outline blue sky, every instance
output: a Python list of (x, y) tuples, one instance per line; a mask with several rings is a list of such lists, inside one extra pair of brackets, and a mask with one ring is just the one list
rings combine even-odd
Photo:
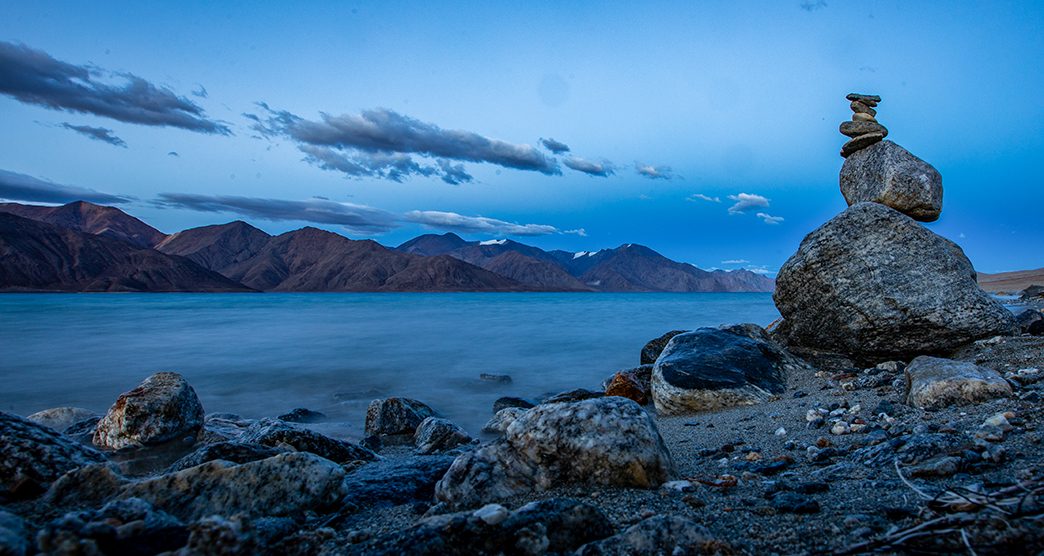
[[(507, 236), (550, 249), (591, 250), (635, 241), (702, 267), (778, 269), (804, 235), (846, 207), (837, 187), (842, 137), (836, 127), (851, 115), (843, 95), (855, 91), (882, 95), (878, 116), (894, 140), (941, 170), (945, 191), (943, 217), (929, 228), (960, 243), (980, 271), (1044, 267), (1044, 188), (1039, 167), (1044, 149), (1044, 32), (1044, 2), (857, 2), (800, 0), (779, 2), (571, 3), (240, 3), (5, 3), (0, 9), (0, 43), (8, 45), (7, 71), (0, 78), (0, 175), (46, 186), (81, 187), (131, 199), (119, 206), (166, 232), (243, 218), (274, 234), (310, 224), (392, 245), (424, 232), (455, 230), (472, 240)], [(89, 79), (86, 104), (66, 91), (33, 97), (24, 91), (51, 82), (13, 83), (11, 58), (40, 68), (86, 68)], [(569, 145), (569, 153), (554, 154), (539, 142), (542, 137)], [(143, 89), (127, 88), (128, 74), (140, 78)], [(749, 208), (729, 211), (745, 193)]]

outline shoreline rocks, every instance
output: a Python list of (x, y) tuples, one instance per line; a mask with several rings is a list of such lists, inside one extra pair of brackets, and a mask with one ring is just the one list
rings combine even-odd
[(88, 465), (105, 462), (105, 458), (100, 452), (69, 439), (51, 429), (14, 415), (0, 412), (0, 502), (31, 498), (42, 494), (50, 484), (66, 473)]
[(171, 372), (161, 372), (152, 375), (131, 391), (121, 394), (103, 418), (99, 421), (93, 437), (93, 443), (98, 447), (113, 450), (159, 444), (186, 437), (198, 435), (203, 426), (204, 410), (195, 392), (181, 375)]

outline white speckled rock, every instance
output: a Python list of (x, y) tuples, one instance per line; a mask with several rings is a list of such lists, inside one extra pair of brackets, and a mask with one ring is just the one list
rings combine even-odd
[(633, 401), (616, 396), (575, 402), (542, 405), (525, 412), (509, 425), (501, 439), (458, 457), (436, 488), (436, 498), (452, 507), (475, 507), (526, 492), (539, 491), (565, 484), (590, 484), (652, 488), (668, 480), (673, 472), (672, 458), (659, 433), (654, 419)]
[(484, 425), (482, 432), (489, 434), (503, 434), (509, 425), (526, 412), (527, 408), (513, 407), (509, 407), (500, 410)]
[(204, 416), (203, 408), (194, 390), (181, 375), (171, 372), (160, 372), (149, 377), (134, 389), (121, 395), (98, 424), (92, 442), (97, 446), (110, 449), (159, 444), (187, 436), (197, 435), (202, 427)]
[(933, 409), (958, 405), (966, 405), (1001, 397), (1008, 397), (1012, 395), (1011, 386), (994, 370), (971, 363), (933, 357), (922, 356), (914, 359), (905, 370), (907, 382), (906, 401), (910, 404), (920, 408)]
[(368, 407), (365, 422), (365, 430), (368, 435), (413, 435), (418, 425), (426, 418), (435, 415), (434, 410), (420, 401), (407, 398), (393, 397), (392, 398), (373, 400)]
[(25, 418), (36, 423), (53, 429), (59, 432), (64, 432), (71, 426), (87, 419), (100, 419), (101, 416), (91, 410), (75, 407), (61, 407), (49, 409), (34, 413)]

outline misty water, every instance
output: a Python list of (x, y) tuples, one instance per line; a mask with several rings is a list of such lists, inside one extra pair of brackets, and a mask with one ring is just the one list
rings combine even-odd
[[(745, 322), (767, 325), (778, 316), (769, 294), (747, 293), (659, 294), (443, 293), (435, 294), (105, 294), (0, 295), (0, 410), (23, 415), (51, 407), (79, 406), (103, 413), (122, 391), (129, 390), (154, 371), (171, 370), (183, 374), (194, 387), (208, 412), (232, 412), (251, 418), (275, 416), (300, 406), (325, 413), (331, 420), (316, 427), (327, 433), (360, 437), (367, 404), (376, 397), (405, 396), (420, 399), (475, 434), (490, 416), (492, 401), (501, 396), (537, 397), (579, 387), (595, 388), (615, 370), (636, 366), (643, 343), (669, 330)], [(510, 374), (510, 385), (480, 381), (480, 373)]]

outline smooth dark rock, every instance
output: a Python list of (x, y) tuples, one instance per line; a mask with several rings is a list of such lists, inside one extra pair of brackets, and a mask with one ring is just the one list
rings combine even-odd
[(435, 417), (428, 417), (419, 425), (415, 434), (414, 441), (420, 454), (429, 454), (443, 452), (470, 443), (472, 439), (465, 430), (447, 419)]
[(627, 556), (639, 554), (675, 555), (692, 554), (732, 553), (727, 543), (716, 540), (706, 528), (682, 517), (661, 515), (646, 519), (611, 537), (585, 545), (575, 552), (576, 556)]
[(916, 355), (946, 353), (975, 339), (1015, 333), (1016, 325), (1010, 312), (978, 286), (973, 266), (957, 245), (935, 234), (896, 210), (877, 203), (858, 203), (806, 236), (799, 248), (778, 273), (774, 300), (784, 319), (776, 332), (790, 344), (832, 351), (873, 363), (896, 359), (905, 360)]
[(605, 389), (605, 396), (617, 396), (627, 398), (641, 405), (649, 404), (651, 393), (651, 366), (646, 365), (633, 370), (619, 371), (610, 378)]
[(116, 450), (125, 448), (160, 444), (185, 437), (196, 436), (203, 426), (204, 410), (194, 390), (181, 375), (171, 372), (160, 372), (149, 377), (133, 390), (121, 394), (97, 426), (93, 441), (96, 446)]
[(197, 466), (210, 461), (221, 460), (239, 464), (268, 458), (277, 455), (283, 451), (275, 448), (258, 444), (239, 442), (221, 442), (203, 446), (191, 453), (178, 460), (168, 468), (167, 472), (174, 472)]
[(1016, 316), (1017, 323), (1023, 333), (1038, 336), (1044, 335), (1044, 312), (1034, 309), (1027, 309)]
[(839, 129), (840, 133), (851, 138), (857, 137), (873, 133), (879, 133), (887, 138), (888, 132), (886, 127), (876, 122), (865, 122), (845, 121), (840, 124)]
[[(858, 151), (865, 149), (883, 140), (885, 136), (883, 133), (875, 132), (871, 132), (855, 137), (851, 139), (843, 145), (840, 153), (843, 158), (848, 158)], [(877, 123), (872, 121), (856, 120), (860, 123)], [(863, 114), (857, 114), (858, 117)]]
[(272, 447), (288, 447), (300, 452), (308, 452), (338, 463), (344, 463), (361, 460), (368, 461), (378, 457), (369, 450), (353, 443), (328, 437), (319, 433), (277, 420), (269, 419), (262, 419), (251, 425), (239, 439), (239, 442)]
[(865, 103), (871, 106), (875, 106), (881, 101), (881, 97), (878, 95), (870, 95), (858, 93), (850, 93), (846, 95), (846, 99), (850, 101), (856, 101)]
[(44, 492), (49, 484), (67, 472), (88, 465), (105, 461), (104, 456), (97, 451), (67, 438), (51, 429), (13, 415), (0, 412), (0, 502), (34, 497)]
[(418, 425), (426, 418), (436, 415), (434, 410), (422, 402), (407, 398), (392, 397), (384, 399), (373, 400), (368, 407), (365, 424), (365, 430), (367, 434), (394, 435), (410, 435), (414, 434)]
[(366, 509), (378, 504), (398, 505), (412, 501), (430, 501), (433, 497), (436, 483), (441, 479), (454, 461), (453, 456), (413, 456), (405, 458), (382, 460), (361, 466), (347, 476), (344, 482), (346, 493), (344, 502), (360, 509)]
[(650, 341), (642, 348), (640, 356), (640, 365), (654, 364), (664, 349), (673, 337), (686, 332), (685, 330), (674, 330), (664, 334), (661, 336)]
[(541, 401), (541, 404), (566, 403), (598, 398), (605, 396), (604, 392), (594, 391), (582, 388), (559, 393), (546, 398)]
[(1040, 285), (1031, 285), (1020, 292), (1020, 299), (1024, 301), (1031, 301), (1044, 299), (1044, 286)]
[(527, 400), (516, 397), (501, 397), (496, 400), (493, 405), (493, 413), (495, 414), (505, 408), (514, 407), (526, 409), (534, 407), (535, 404)]
[(892, 141), (882, 141), (849, 156), (840, 173), (840, 189), (849, 206), (862, 202), (881, 203), (920, 221), (937, 221), (942, 209), (943, 201), (942, 177), (935, 168)]
[(305, 408), (297, 408), (287, 413), (279, 416), (278, 419), (283, 421), (297, 423), (315, 423), (323, 421), (328, 417), (325, 414)]

